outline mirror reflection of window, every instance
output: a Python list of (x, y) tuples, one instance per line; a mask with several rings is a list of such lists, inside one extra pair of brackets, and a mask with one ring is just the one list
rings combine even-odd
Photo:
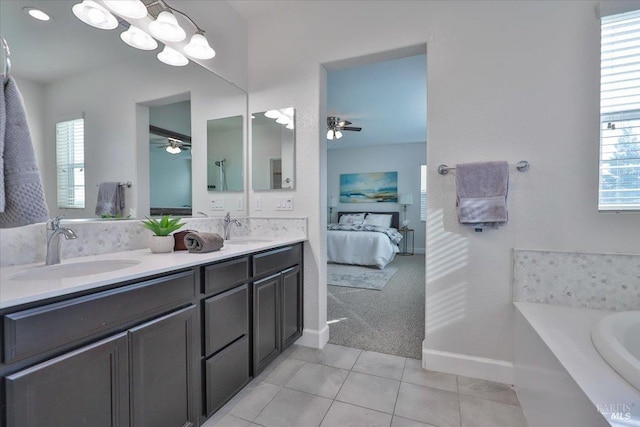
[(252, 114), (252, 186), (254, 190), (269, 190), (294, 189), (295, 137), (295, 110), (290, 107), (281, 109), (262, 112)]

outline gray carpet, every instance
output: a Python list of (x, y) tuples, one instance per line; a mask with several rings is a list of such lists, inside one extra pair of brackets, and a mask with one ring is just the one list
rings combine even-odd
[(424, 255), (398, 256), (387, 267), (399, 267), (397, 271), (381, 291), (327, 285), (328, 302), (327, 306), (330, 329), (330, 343), (418, 359), (421, 359), (422, 341), (424, 340), (425, 260)]
[(331, 285), (347, 287), (381, 290), (389, 280), (397, 271), (398, 267), (390, 265), (381, 270), (374, 267), (367, 267), (354, 265), (332, 264), (327, 264), (327, 283)]

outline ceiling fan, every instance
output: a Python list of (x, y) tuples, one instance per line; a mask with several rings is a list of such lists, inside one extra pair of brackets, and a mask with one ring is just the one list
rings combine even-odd
[(191, 143), (176, 138), (168, 137), (153, 135), (150, 139), (150, 143), (159, 146), (156, 148), (165, 148), (166, 151), (171, 154), (179, 154), (183, 150), (187, 150), (191, 148)]
[(355, 131), (359, 132), (363, 129), (360, 127), (351, 127), (352, 122), (344, 120), (342, 120), (338, 117), (334, 116), (328, 116), (327, 119), (327, 139), (331, 140), (335, 139), (339, 139), (343, 136), (341, 131)]

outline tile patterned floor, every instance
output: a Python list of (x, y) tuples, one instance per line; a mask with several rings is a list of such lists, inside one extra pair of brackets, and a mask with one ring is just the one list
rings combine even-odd
[(202, 427), (442, 427), (528, 427), (516, 395), (510, 386), (461, 376), (422, 370), (419, 360), (328, 344), (321, 350), (293, 345), (208, 421)]

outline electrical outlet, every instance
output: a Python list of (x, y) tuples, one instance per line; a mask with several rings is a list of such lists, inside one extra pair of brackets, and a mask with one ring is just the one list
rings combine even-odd
[(224, 198), (216, 198), (218, 199), (213, 199), (211, 200), (210, 209), (212, 211), (224, 211), (225, 209), (225, 205)]
[(262, 197), (255, 197), (254, 206), (255, 211), (262, 211)]
[(293, 199), (292, 195), (287, 197), (281, 198), (277, 198), (276, 201), (276, 210), (279, 211), (292, 211), (293, 209)]
[(243, 211), (244, 209), (244, 199), (243, 197), (239, 197), (237, 198), (236, 209), (238, 211)]

